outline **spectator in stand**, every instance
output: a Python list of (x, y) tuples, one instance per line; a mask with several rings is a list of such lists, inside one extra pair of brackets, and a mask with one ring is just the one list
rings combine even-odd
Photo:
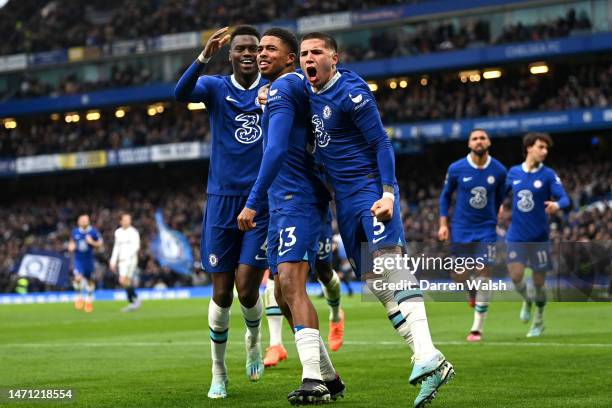
[[(553, 65), (549, 74), (543, 76), (509, 73), (498, 79), (463, 83), (453, 74), (442, 74), (430, 77), (427, 86), (421, 86), (415, 79), (407, 88), (391, 90), (384, 86), (376, 94), (384, 123), (389, 124), (433, 120), (491, 117), (529, 111), (554, 111), (579, 108), (612, 106), (612, 65), (604, 62), (579, 66), (571, 65)], [(187, 111), (182, 104), (167, 105), (163, 113), (148, 117), (145, 107), (132, 107), (123, 118), (115, 118), (114, 111), (102, 111), (102, 120), (87, 122), (82, 113), (78, 123), (65, 123), (61, 117), (52, 122), (48, 117), (20, 120), (17, 128), (10, 130), (0, 127), (0, 157), (22, 156), (103, 149), (112, 149), (188, 141), (208, 141), (210, 137), (209, 125), (205, 111)]]
[[(165, 221), (169, 227), (186, 234), (193, 249), (195, 270), (199, 268), (199, 249), (202, 200), (205, 199), (201, 182), (185, 176), (194, 171), (182, 172), (178, 170), (141, 178), (134, 176), (117, 181), (92, 180), (90, 176), (85, 175), (80, 183), (87, 189), (76, 196), (68, 185), (35, 197), (24, 193), (18, 199), (8, 195), (0, 207), (0, 292), (12, 289), (14, 271), (21, 256), (29, 247), (64, 252), (72, 223), (78, 214), (86, 211), (92, 214), (92, 224), (98, 228), (106, 242), (111, 242), (116, 221), (123, 210), (133, 214), (134, 225), (141, 233), (142, 242), (139, 257), (139, 267), (141, 271), (141, 286), (148, 287), (190, 284), (190, 278), (181, 276), (159, 265), (150, 252), (150, 244), (156, 233), (155, 210), (163, 207)], [(585, 154), (581, 156), (556, 157), (558, 162), (552, 164), (565, 182), (565, 187), (573, 202), (573, 210), (568, 214), (560, 212), (554, 215), (551, 221), (551, 238), (553, 242), (586, 240), (599, 241), (608, 246), (612, 240), (612, 165), (606, 155)], [(401, 210), (407, 242), (423, 242), (427, 249), (437, 246), (438, 198), (443, 177), (443, 166), (430, 166), (440, 171), (424, 173), (418, 170), (420, 159), (398, 167), (398, 182), (402, 185)], [(116, 287), (115, 277), (106, 270), (111, 249), (108, 245), (97, 255), (99, 263), (98, 287)], [(500, 231), (507, 229), (510, 211), (505, 211), (505, 219), (500, 222)], [(195, 281), (203, 283), (208, 280), (199, 274)]]

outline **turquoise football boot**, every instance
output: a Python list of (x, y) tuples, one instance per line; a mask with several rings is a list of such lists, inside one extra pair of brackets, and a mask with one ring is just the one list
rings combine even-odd
[(454, 377), (455, 373), (454, 369), (451, 363), (446, 361), (433, 374), (422, 381), (420, 391), (414, 402), (414, 408), (420, 408), (431, 402), (435, 397), (439, 388), (450, 381)]

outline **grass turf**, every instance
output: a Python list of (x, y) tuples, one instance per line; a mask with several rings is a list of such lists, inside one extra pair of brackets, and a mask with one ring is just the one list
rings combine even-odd
[[(98, 301), (92, 314), (75, 311), (70, 304), (16, 305), (0, 307), (0, 386), (5, 394), (8, 388), (75, 389), (75, 399), (72, 403), (12, 402), (7, 406), (145, 407), (287, 407), (286, 394), (298, 386), (301, 372), (296, 350), (288, 327), (284, 323), (284, 340), (289, 353), (289, 360), (267, 371), (260, 383), (249, 383), (244, 372), (244, 325), (238, 305), (234, 303), (227, 354), (230, 379), (228, 400), (209, 401), (206, 396), (210, 379), (210, 356), (206, 312), (208, 299), (147, 301), (137, 313), (119, 313), (122, 303)], [(537, 339), (524, 338), (528, 327), (518, 321), (519, 303), (492, 303), (486, 326), (485, 341), (481, 344), (469, 344), (463, 340), (471, 324), (472, 312), (465, 303), (428, 303), (428, 313), (433, 339), (455, 367), (458, 376), (441, 390), (434, 402), (436, 407), (610, 407), (609, 375), (612, 364), (612, 305), (599, 303), (552, 303), (547, 306), (545, 335)], [(379, 304), (362, 302), (358, 297), (342, 299), (347, 318), (345, 345), (330, 356), (347, 385), (346, 397), (333, 404), (347, 407), (410, 407), (418, 390), (406, 382), (410, 371), (410, 351), (392, 328)], [(323, 299), (314, 299), (322, 321), (322, 335), (327, 336), (327, 307)], [(267, 325), (263, 323), (264, 346), (267, 342)]]

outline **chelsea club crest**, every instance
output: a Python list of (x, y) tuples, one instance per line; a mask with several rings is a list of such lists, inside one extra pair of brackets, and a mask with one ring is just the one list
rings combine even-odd
[(327, 105), (326, 105), (323, 110), (323, 115), (324, 119), (329, 119), (331, 117), (332, 113), (331, 108)]

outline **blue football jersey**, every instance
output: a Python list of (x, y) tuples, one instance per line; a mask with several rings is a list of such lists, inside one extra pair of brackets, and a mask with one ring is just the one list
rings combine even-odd
[(541, 242), (549, 240), (549, 228), (547, 215), (545, 211), (545, 201), (552, 201), (556, 200), (560, 208), (565, 208), (569, 206), (569, 199), (563, 187), (560, 179), (552, 169), (543, 165), (529, 172), (524, 164), (514, 166), (509, 170), (506, 182), (506, 188), (512, 191), (513, 202), (512, 207), (512, 217), (506, 241), (513, 242)]
[(330, 197), (317, 172), (313, 152), (314, 138), (310, 127), (308, 94), (301, 73), (291, 72), (280, 77), (272, 83), (263, 116), (264, 140), (265, 152), (259, 175), (247, 202), (247, 207), (255, 209), (260, 206), (263, 200), (268, 200), (270, 211), (280, 208), (287, 204), (315, 204), (326, 203)]
[(444, 186), (439, 200), (440, 208), (440, 216), (448, 216), (452, 195), (456, 191), (455, 205), (452, 220), (452, 242), (469, 242), (478, 241), (479, 236), (495, 236), (495, 229), (497, 222), (497, 212), (503, 200), (506, 186), (506, 168), (497, 160), (490, 156), (484, 166), (480, 168), (476, 166), (469, 155), (468, 156), (452, 163), (448, 169)]
[(76, 243), (75, 258), (75, 262), (84, 263), (89, 263), (93, 262), (93, 247), (87, 243), (86, 236), (89, 235), (92, 239), (96, 241), (100, 238), (100, 234), (96, 229), (90, 226), (83, 230), (78, 227), (73, 228), (71, 232), (71, 239)]
[(266, 85), (268, 81), (258, 77), (248, 90), (244, 88), (235, 80), (233, 75), (220, 76), (216, 75), (205, 75), (198, 78), (194, 89), (186, 100), (204, 102), (208, 111), (212, 136), (207, 192), (209, 194), (237, 196), (247, 196), (257, 176), (263, 153), (261, 120), (262, 110), (256, 99), (259, 88)]
[(316, 92), (308, 85), (313, 128), (316, 140), (316, 153), (324, 165), (337, 198), (345, 198), (376, 180), (381, 184), (397, 186), (394, 171), (394, 157), (391, 145), (382, 125), (375, 99), (366, 82), (356, 74), (346, 69), (339, 69), (335, 76), (321, 89)]

